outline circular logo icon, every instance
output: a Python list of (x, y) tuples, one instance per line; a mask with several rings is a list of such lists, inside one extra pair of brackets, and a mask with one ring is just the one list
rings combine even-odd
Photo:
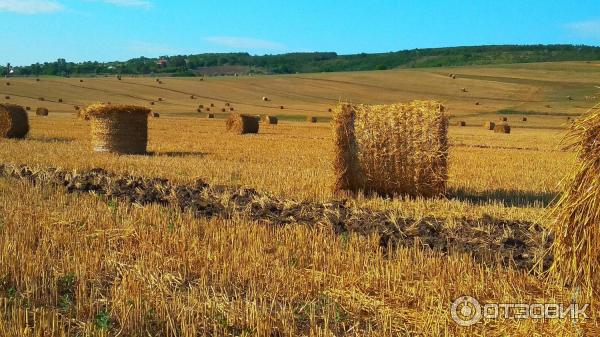
[(469, 296), (463, 296), (458, 298), (452, 303), (451, 310), (451, 316), (454, 321), (459, 325), (465, 327), (471, 326), (477, 323), (481, 320), (482, 316), (482, 312), (480, 303), (474, 298)]

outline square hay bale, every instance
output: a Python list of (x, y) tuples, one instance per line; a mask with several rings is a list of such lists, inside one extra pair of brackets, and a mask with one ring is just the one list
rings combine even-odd
[(494, 130), (495, 133), (500, 133), (509, 134), (511, 133), (511, 129), (510, 125), (506, 124), (497, 124), (499, 125), (495, 125)]
[(49, 110), (46, 108), (42, 107), (38, 107), (36, 110), (36, 114), (37, 116), (41, 116), (45, 117), (49, 115)]
[(457, 124), (457, 126), (462, 127), (464, 127), (468, 124), (464, 121), (458, 121)]
[(212, 113), (208, 113), (206, 117), (209, 119), (214, 119), (215, 117), (216, 116)]
[(259, 124), (260, 118), (256, 116), (247, 115), (241, 114), (231, 114), (226, 121), (226, 127), (227, 131), (238, 134), (257, 134), (259, 130)]
[(317, 117), (311, 116), (307, 116), (306, 121), (309, 123), (317, 123)]
[(123, 154), (142, 154), (146, 153), (148, 137), (148, 116), (151, 111), (145, 107), (129, 105), (124, 105), (94, 104), (84, 109), (81, 113), (82, 117), (91, 119), (91, 125), (92, 147), (94, 152), (109, 152)]
[(275, 125), (279, 124), (278, 123), (278, 118), (275, 116), (266, 115), (263, 117), (263, 121), (268, 124)]
[(11, 104), (0, 104), (0, 138), (14, 138), (19, 139), (25, 137), (29, 131), (29, 124), (27, 112), (25, 110), (22, 106)]
[(565, 149), (576, 152), (578, 161), (567, 177), (562, 195), (550, 213), (551, 223), (549, 229), (555, 234), (552, 246), (553, 262), (550, 270), (553, 275), (565, 285), (573, 289), (579, 288), (585, 295), (597, 297), (600, 293), (600, 218), (600, 172), (600, 143), (597, 138), (600, 133), (600, 104), (598, 104), (571, 125), (566, 140), (567, 145)]
[(491, 121), (488, 121), (484, 123), (483, 127), (487, 130), (492, 131), (494, 130), (496, 125), (495, 123)]
[(334, 189), (340, 191), (375, 193), (383, 195), (403, 195), (411, 197), (435, 197), (445, 194), (447, 181), (448, 136), (448, 119), (443, 105), (433, 101), (416, 101), (406, 104), (378, 105), (373, 106), (341, 104), (334, 109), (333, 120), (335, 146), (334, 161), (335, 182)]

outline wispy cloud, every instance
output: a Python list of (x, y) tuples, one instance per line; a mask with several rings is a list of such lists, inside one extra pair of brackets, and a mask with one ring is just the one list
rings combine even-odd
[(49, 0), (0, 0), (0, 12), (12, 12), (14, 13), (31, 15), (56, 12), (64, 10), (64, 7), (59, 3), (55, 1)]
[(256, 50), (277, 51), (284, 50), (285, 46), (282, 44), (277, 42), (260, 39), (244, 37), (220, 36), (214, 36), (210, 37), (205, 37), (204, 40), (205, 41), (212, 44), (236, 49), (245, 50)]
[(595, 20), (590, 20), (571, 23), (566, 25), (566, 28), (575, 33), (582, 36), (589, 37), (600, 38), (600, 18)]

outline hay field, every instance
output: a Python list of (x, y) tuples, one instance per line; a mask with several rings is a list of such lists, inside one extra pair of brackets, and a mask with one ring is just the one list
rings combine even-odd
[[(224, 216), (204, 217), (170, 204), (139, 205), (85, 193), (68, 193), (64, 187), (29, 183), (25, 180), (0, 176), (0, 316), (1, 336), (245, 336), (354, 336), (593, 335), (598, 332), (596, 315), (581, 325), (566, 320), (490, 320), (464, 329), (450, 319), (449, 307), (454, 299), (468, 293), (483, 302), (570, 302), (572, 293), (536, 270), (529, 270), (499, 258), (495, 264), (463, 251), (429, 249), (426, 241), (396, 246), (381, 242), (381, 233), (337, 232), (329, 222), (306, 224), (299, 213), (286, 225), (271, 226), (266, 216), (250, 218), (246, 210)], [(592, 84), (600, 66), (596, 63), (559, 63), (510, 66), (277, 76), (273, 77), (188, 79), (162, 78), (162, 86), (152, 78), (85, 78), (83, 83), (75, 78), (10, 79), (11, 86), (0, 86), (0, 97), (11, 95), (10, 102), (32, 107), (45, 106), (51, 110), (49, 117), (30, 116), (31, 132), (26, 140), (0, 140), (0, 162), (39, 168), (51, 167), (82, 172), (100, 167), (115, 174), (150, 178), (163, 177), (174, 183), (192, 185), (200, 179), (212, 186), (243, 187), (261, 191), (255, 205), (267, 205), (270, 194), (284, 203), (328, 204), (339, 200), (330, 187), (334, 180), (332, 131), (328, 122), (306, 123), (304, 115), (329, 117), (328, 109), (341, 99), (364, 103), (385, 103), (430, 98), (441, 100), (452, 114), (467, 122), (467, 127), (449, 127), (449, 198), (405, 200), (366, 196), (344, 202), (350, 210), (391, 213), (394, 219), (410, 219), (415, 222), (397, 234), (424, 238), (420, 221), (440, 221), (444, 228), (425, 230), (430, 237), (441, 231), (461, 231), (467, 222), (470, 245), (518, 250), (520, 246), (535, 247), (519, 253), (532, 261), (543, 256), (542, 247), (534, 245), (540, 238), (517, 236), (514, 225), (541, 228), (536, 235), (547, 236), (546, 208), (561, 190), (560, 182), (575, 162), (575, 153), (560, 150), (568, 116), (575, 116), (596, 103), (583, 97), (596, 94)], [(145, 105), (162, 114), (160, 118), (149, 118), (149, 155), (122, 156), (91, 153), (89, 122), (76, 119), (74, 107), (97, 101)], [(240, 113), (278, 115), (279, 125), (261, 123), (259, 135), (235, 135), (225, 132), (225, 119), (207, 119), (195, 110), (199, 104), (222, 106), (228, 101)], [(498, 121), (502, 109), (527, 112), (528, 122), (521, 121), (522, 114), (507, 114), (512, 131), (509, 135), (483, 130), (484, 121)]]

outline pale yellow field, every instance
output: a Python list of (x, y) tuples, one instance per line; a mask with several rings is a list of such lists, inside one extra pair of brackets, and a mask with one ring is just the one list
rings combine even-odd
[[(295, 225), (277, 228), (244, 219), (199, 219), (174, 207), (117, 205), (92, 195), (74, 195), (50, 186), (36, 186), (0, 176), (0, 315), (0, 335), (15, 336), (77, 335), (138, 336), (281, 336), (512, 335), (593, 335), (596, 315), (584, 324), (567, 321), (499, 320), (462, 329), (450, 319), (449, 306), (454, 299), (468, 293), (481, 301), (528, 302), (570, 301), (570, 291), (537, 272), (481, 264), (464, 254), (444, 254), (427, 249), (399, 247), (385, 253), (376, 236), (336, 235), (327, 227)], [(356, 207), (393, 211), (412, 219), (431, 217), (443, 219), (449, 227), (457, 220), (490, 218), (546, 225), (546, 208), (561, 191), (560, 181), (576, 161), (574, 153), (563, 151), (560, 142), (568, 124), (566, 115), (575, 116), (595, 104), (593, 83), (600, 71), (598, 63), (560, 63), (506, 66), (301, 75), (250, 78), (164, 79), (162, 86), (150, 78), (85, 78), (83, 83), (75, 78), (10, 79), (11, 86), (0, 86), (0, 98), (11, 94), (10, 103), (50, 107), (49, 118), (30, 116), (31, 132), (26, 140), (0, 140), (0, 162), (76, 170), (103, 168), (112, 172), (147, 177), (162, 177), (188, 184), (199, 178), (209, 183), (249, 187), (286, 199), (324, 203), (341, 198), (332, 193), (332, 134), (328, 121), (315, 124), (293, 121), (309, 114), (328, 118), (328, 108), (340, 100), (369, 103), (383, 103), (432, 98), (444, 101), (455, 120), (466, 120), (468, 127), (450, 127), (449, 190), (448, 198), (408, 200), (361, 196), (355, 202)], [(89, 142), (89, 124), (74, 117), (74, 106), (98, 101), (146, 105), (160, 97), (165, 99), (152, 107), (162, 115), (149, 121), (149, 156), (125, 156), (91, 153)], [(223, 119), (208, 120), (195, 111), (198, 104), (222, 106), (229, 101), (238, 112), (279, 115), (285, 119), (276, 126), (261, 125), (259, 135), (227, 135)], [(482, 129), (484, 120), (498, 121), (500, 108), (531, 112), (523, 123), (521, 113), (507, 115), (513, 131), (509, 136)], [(71, 286), (75, 299), (65, 307), (60, 288), (66, 276), (75, 280)], [(99, 319), (107, 318), (111, 326), (104, 330)], [(56, 102), (39, 102), (37, 96)], [(454, 81), (446, 74), (458, 74)]]

